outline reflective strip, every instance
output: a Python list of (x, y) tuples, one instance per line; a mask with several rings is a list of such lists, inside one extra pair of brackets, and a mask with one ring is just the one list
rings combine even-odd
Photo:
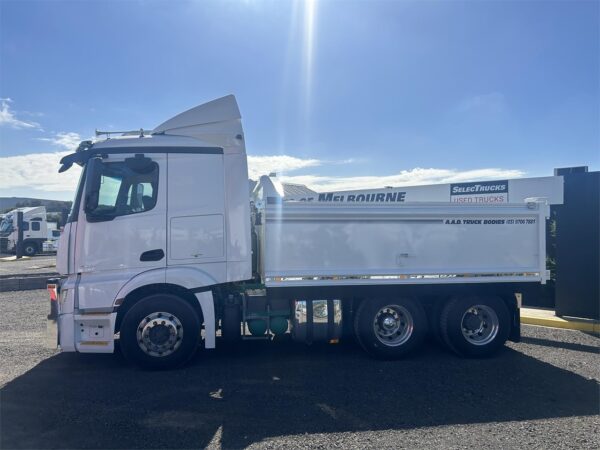
[(336, 275), (318, 276), (314, 275), (270, 277), (265, 278), (265, 282), (283, 282), (292, 281), (296, 282), (301, 281), (333, 281), (356, 280), (406, 280), (429, 279), (445, 279), (468, 278), (481, 278), (488, 277), (492, 278), (497, 277), (501, 278), (512, 277), (540, 277), (540, 272), (530, 272), (514, 273), (476, 273), (446, 274), (408, 274), (386, 275)]

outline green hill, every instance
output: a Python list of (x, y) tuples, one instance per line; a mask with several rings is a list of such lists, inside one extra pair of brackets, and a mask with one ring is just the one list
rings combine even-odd
[(71, 201), (64, 201), (43, 199), (19, 197), (0, 197), (0, 213), (4, 213), (19, 207), (34, 206), (45, 206), (48, 212), (60, 212), (66, 209), (70, 209), (71, 205)]

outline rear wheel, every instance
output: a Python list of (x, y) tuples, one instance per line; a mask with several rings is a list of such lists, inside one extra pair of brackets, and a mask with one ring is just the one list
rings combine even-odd
[(142, 367), (152, 369), (167, 369), (179, 366), (187, 362), (195, 354), (201, 339), (201, 321), (196, 312), (189, 303), (179, 297), (168, 294), (156, 294), (141, 300), (137, 303), (126, 313), (120, 328), (120, 346), (123, 353), (128, 360)]
[(501, 298), (493, 296), (485, 297), (473, 296), (471, 297), (458, 297), (451, 300), (444, 308), (441, 313), (439, 326), (441, 335), (446, 345), (452, 350), (460, 355), (474, 357), (482, 357), (490, 355), (499, 350), (507, 340), (510, 333), (510, 317), (508, 309)]
[(421, 304), (411, 298), (401, 298), (399, 299), (392, 299), (364, 300), (360, 305), (355, 316), (355, 334), (360, 345), (372, 356), (383, 359), (394, 359), (403, 356), (416, 348), (424, 339), (427, 327), (426, 315)]
[(428, 316), (429, 332), (430, 330), (431, 335), (437, 344), (445, 345), (444, 341), (441, 335), (440, 326), (440, 318), (443, 306), (444, 306), (444, 298), (436, 298), (434, 304), (430, 308)]

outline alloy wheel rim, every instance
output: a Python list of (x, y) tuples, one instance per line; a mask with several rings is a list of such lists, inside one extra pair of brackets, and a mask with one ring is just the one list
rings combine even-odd
[(183, 327), (180, 320), (176, 316), (171, 313), (165, 312), (155, 312), (148, 315), (141, 320), (137, 328), (137, 339), (138, 345), (143, 352), (148, 355), (154, 357), (164, 357), (172, 354), (180, 347), (183, 337)]
[(472, 305), (463, 315), (461, 321), (461, 330), (464, 337), (469, 343), (480, 346), (490, 344), (496, 337), (499, 330), (499, 320), (495, 311), (487, 305)]
[(388, 305), (379, 309), (375, 316), (373, 323), (373, 328), (375, 335), (380, 342), (387, 346), (392, 347), (400, 346), (407, 342), (412, 335), (414, 327), (414, 321), (412, 316), (408, 310), (404, 307), (399, 305)]

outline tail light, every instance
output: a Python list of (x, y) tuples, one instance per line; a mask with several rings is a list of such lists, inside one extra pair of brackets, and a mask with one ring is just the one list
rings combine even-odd
[(49, 293), (50, 299), (50, 301), (55, 302), (58, 300), (58, 286), (55, 284), (47, 284), (47, 289)]
[(58, 279), (49, 279), (47, 283), (47, 289), (49, 294), (50, 300), (50, 313), (47, 318), (55, 320), (58, 318), (58, 302), (60, 291), (60, 285)]
[(55, 278), (47, 280), (47, 288), (50, 299), (50, 311), (47, 317), (46, 347), (56, 349), (59, 342), (59, 332), (57, 324), (59, 316), (59, 301), (58, 301), (60, 293), (60, 279)]

